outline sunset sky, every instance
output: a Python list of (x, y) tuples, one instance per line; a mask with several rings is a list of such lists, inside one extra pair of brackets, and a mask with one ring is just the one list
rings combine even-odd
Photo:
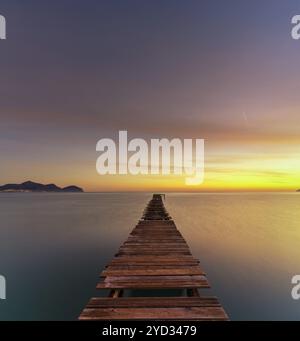
[[(300, 187), (300, 42), (291, 38), (291, 18), (300, 12), (300, 0), (105, 0), (71, 0), (49, 1), (41, 0), (1, 0), (0, 13), (7, 19), (7, 41), (0, 41), (0, 184), (30, 180), (64, 186), (74, 184), (82, 187), (87, 191), (179, 191), (218, 191), (295, 190)], [(119, 130), (128, 130), (130, 138), (205, 138), (205, 182), (199, 186), (186, 186), (183, 177), (167, 176), (100, 176), (96, 171), (96, 142), (103, 137), (117, 138)]]

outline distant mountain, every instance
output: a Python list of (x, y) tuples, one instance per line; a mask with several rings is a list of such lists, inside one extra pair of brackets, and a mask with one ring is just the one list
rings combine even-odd
[(70, 186), (69, 186), (62, 188), (62, 191), (65, 192), (84, 192), (82, 188), (72, 185)]
[(82, 191), (84, 190), (79, 187), (75, 186), (70, 186), (63, 188), (58, 187), (54, 184), (49, 184), (45, 185), (43, 184), (37, 183), (30, 181), (29, 181), (19, 184), (8, 184), (1, 186), (0, 187), (0, 192), (53, 192), (84, 192)]

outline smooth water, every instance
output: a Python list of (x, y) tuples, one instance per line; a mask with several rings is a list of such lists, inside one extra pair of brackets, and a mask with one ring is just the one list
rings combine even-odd
[[(147, 202), (151, 197), (150, 193), (78, 194), (55, 194), (1, 193), (0, 198), (0, 275), (6, 276), (7, 286), (7, 300), (0, 300), (0, 320), (72, 320), (77, 318), (89, 298), (100, 293), (95, 290), (99, 274), (116, 252), (121, 243), (125, 240), (139, 218)], [(168, 194), (166, 198), (166, 206), (191, 248), (194, 255), (199, 258), (212, 286), (207, 293), (217, 295), (232, 320), (264, 320), (287, 319), (300, 320), (300, 301), (293, 301), (291, 295), (291, 277), (296, 274), (300, 274), (300, 194), (248, 194)]]

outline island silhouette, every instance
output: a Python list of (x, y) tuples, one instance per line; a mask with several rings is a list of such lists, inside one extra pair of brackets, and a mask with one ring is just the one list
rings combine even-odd
[(54, 184), (47, 184), (45, 185), (43, 184), (30, 181), (27, 181), (20, 184), (6, 184), (2, 186), (0, 186), (0, 192), (64, 192), (62, 193), (70, 192), (74, 192), (72, 193), (79, 192), (84, 192), (82, 188), (73, 185), (62, 188)]

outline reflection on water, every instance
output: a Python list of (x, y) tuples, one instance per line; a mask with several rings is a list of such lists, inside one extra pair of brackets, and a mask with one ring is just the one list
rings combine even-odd
[[(143, 209), (152, 194), (40, 194), (0, 194), (0, 274), (5, 276), (7, 281), (7, 301), (0, 301), (0, 319), (8, 319), (71, 320), (76, 319), (89, 297), (101, 294), (94, 289), (102, 269), (115, 253), (141, 215)], [(199, 258), (213, 288), (205, 292), (216, 294), (232, 319), (300, 319), (300, 301), (293, 301), (291, 297), (291, 277), (300, 272), (300, 212), (299, 208), (300, 194), (168, 194), (166, 198), (167, 208), (191, 247), (193, 254)]]
[(211, 283), (213, 290), (223, 304), (231, 319), (300, 319), (300, 301), (293, 301), (291, 297), (291, 278), (293, 274), (300, 272), (300, 212), (299, 208), (300, 196), (296, 194), (209, 194), (185, 195), (169, 194), (167, 201), (167, 206), (192, 249), (195, 256), (199, 257)]

